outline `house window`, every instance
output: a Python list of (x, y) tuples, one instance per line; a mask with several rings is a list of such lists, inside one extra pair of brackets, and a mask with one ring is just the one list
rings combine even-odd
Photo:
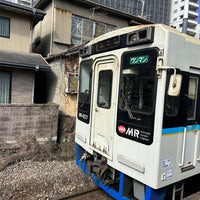
[(10, 19), (9, 18), (1, 17), (0, 18), (0, 37), (2, 37), (9, 38), (10, 36)]
[(75, 44), (83, 44), (98, 36), (113, 30), (117, 28), (115, 26), (104, 23), (97, 22), (90, 19), (84, 18), (77, 16), (73, 15), (72, 18), (72, 43)]
[(66, 93), (68, 93), (72, 94), (77, 93), (78, 85), (78, 74), (76, 73), (67, 73), (66, 80)]
[(0, 104), (12, 103), (11, 102), (11, 74), (10, 72), (0, 71)]

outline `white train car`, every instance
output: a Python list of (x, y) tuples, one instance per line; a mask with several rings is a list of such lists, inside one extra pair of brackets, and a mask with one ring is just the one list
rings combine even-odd
[(129, 27), (110, 32), (99, 37), (86, 44), (80, 51), (80, 62), (79, 87), (75, 141), (76, 141), (76, 162), (84, 171), (92, 177), (95, 183), (101, 187), (115, 199), (124, 199), (135, 198), (140, 200), (165, 199), (168, 188), (174, 185), (171, 199), (175, 199), (176, 191), (176, 183), (200, 173), (200, 94), (199, 80), (200, 76), (200, 41), (187, 35), (181, 33), (170, 27), (159, 24), (152, 24)]

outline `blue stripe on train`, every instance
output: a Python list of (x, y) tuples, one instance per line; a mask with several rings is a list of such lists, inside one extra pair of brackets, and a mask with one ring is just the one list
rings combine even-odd
[[(162, 135), (166, 135), (179, 134), (183, 134), (184, 132), (185, 127), (174, 127), (172, 128), (166, 128), (162, 129)], [(196, 125), (190, 125), (186, 127), (186, 131), (188, 132), (193, 131), (200, 131), (200, 125), (198, 124)]]

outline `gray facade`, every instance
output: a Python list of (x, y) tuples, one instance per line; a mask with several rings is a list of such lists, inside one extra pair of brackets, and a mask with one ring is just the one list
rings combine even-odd
[(163, 23), (169, 25), (170, 16), (171, 0), (162, 0), (164, 1), (158, 0), (91, 0), (100, 4), (103, 4), (109, 7), (111, 7), (124, 12), (138, 16), (146, 19), (147, 20), (157, 23)]

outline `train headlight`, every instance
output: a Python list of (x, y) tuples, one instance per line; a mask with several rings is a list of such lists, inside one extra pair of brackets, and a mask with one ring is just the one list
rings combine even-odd
[(127, 38), (126, 43), (127, 41), (127, 46), (132, 46), (145, 43), (153, 43), (154, 37), (154, 27), (146, 27), (148, 28), (140, 29), (138, 30), (127, 34)]
[(79, 52), (81, 58), (82, 57), (90, 56), (92, 52), (91, 51), (91, 46), (86, 46), (82, 48), (81, 48)]

